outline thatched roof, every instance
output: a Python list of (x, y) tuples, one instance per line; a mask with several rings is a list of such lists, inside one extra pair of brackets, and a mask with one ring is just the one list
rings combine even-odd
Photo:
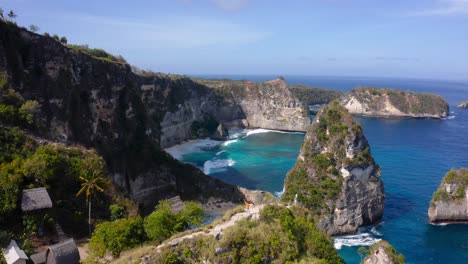
[(35, 264), (44, 264), (46, 261), (46, 251), (42, 251), (44, 252), (37, 253), (30, 256), (30, 258), (33, 262)]
[(51, 208), (52, 206), (52, 202), (46, 188), (42, 187), (40, 188), (39, 188), (23, 190), (23, 194), (22, 198), (21, 207), (23, 211), (31, 211), (40, 209)]
[(171, 210), (173, 213), (177, 213), (181, 211), (184, 207), (184, 204), (180, 197), (181, 196), (176, 196), (169, 199), (168, 200), (170, 201), (171, 205)]
[(55, 259), (54, 263), (59, 264), (75, 264), (79, 263), (80, 259), (79, 252), (76, 244), (74, 239), (69, 239), (57, 244), (48, 247), (46, 254), (46, 259), (48, 263), (51, 259)]
[(19, 248), (15, 240), (11, 240), (9, 246), (6, 248), (2, 249), (2, 252), (7, 264), (10, 264), (15, 263), (19, 260), (21, 259), (28, 260), (28, 258), (24, 252), (24, 251)]

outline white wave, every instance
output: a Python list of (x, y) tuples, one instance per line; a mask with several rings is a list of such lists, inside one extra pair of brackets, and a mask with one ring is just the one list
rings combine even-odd
[(238, 139), (233, 139), (231, 140), (226, 141), (221, 145), (226, 146), (227, 146), (238, 141)]
[(333, 237), (334, 241), (334, 247), (339, 250), (340, 249), (344, 246), (350, 246), (348, 247), (357, 246), (370, 246), (377, 242), (381, 241), (381, 239), (379, 238), (374, 237), (369, 233), (358, 233), (360, 234), (351, 235), (339, 236)]
[(265, 133), (271, 133), (269, 132), (276, 133), (295, 134), (304, 134), (303, 132), (299, 132), (283, 131), (278, 130), (262, 129), (256, 129), (252, 130), (247, 130), (246, 136), (249, 136), (254, 134)]
[(455, 116), (453, 115), (451, 115), (447, 117), (447, 120), (450, 120), (455, 118)]
[(377, 231), (376, 227), (372, 227), (370, 231), (373, 235), (379, 236), (383, 236), (382, 235), (379, 231)]
[(204, 173), (208, 175), (213, 173), (225, 171), (227, 168), (235, 165), (235, 161), (231, 159), (216, 159), (212, 160), (209, 160), (204, 163), (203, 169)]
[(221, 143), (222, 142), (208, 139), (197, 139), (195, 140), (190, 140), (186, 142), (167, 148), (164, 150), (167, 152), (176, 159), (181, 160), (184, 155), (191, 153), (201, 152), (204, 150), (202, 149), (211, 148), (221, 144)]
[(284, 190), (281, 191), (275, 192), (274, 191), (274, 195), (279, 199), (280, 199), (284, 192)]
[(223, 150), (222, 150), (218, 152), (215, 154), (217, 156), (227, 151)]

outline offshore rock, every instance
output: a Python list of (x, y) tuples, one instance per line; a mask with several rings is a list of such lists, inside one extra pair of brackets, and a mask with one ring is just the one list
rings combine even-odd
[(452, 170), (447, 173), (443, 179), (442, 182), (437, 190), (433, 195), (428, 212), (428, 218), (431, 223), (468, 223), (468, 169), (462, 168), (459, 170)]
[(390, 89), (384, 89), (365, 87), (359, 87), (354, 89), (340, 99), (340, 104), (346, 108), (352, 114), (382, 117), (402, 117), (425, 118), (433, 118), (437, 119), (447, 117), (449, 110), (448, 103), (441, 96), (432, 94), (415, 93), (406, 91)]
[(344, 234), (356, 232), (358, 227), (377, 223), (382, 219), (385, 198), (383, 184), (380, 178), (380, 168), (375, 162), (371, 154), (369, 145), (360, 126), (352, 117), (337, 101), (333, 101), (318, 113), (308, 130), (297, 161), (286, 177), (282, 200), (289, 202), (294, 201), (315, 212), (318, 216), (317, 226), (330, 235)]

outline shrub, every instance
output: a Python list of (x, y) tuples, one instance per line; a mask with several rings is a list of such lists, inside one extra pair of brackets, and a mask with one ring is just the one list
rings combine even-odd
[(111, 252), (113, 256), (118, 257), (123, 250), (132, 248), (143, 243), (146, 239), (146, 235), (144, 231), (143, 222), (141, 217), (130, 219), (122, 219), (112, 222), (104, 222), (98, 225), (97, 226), (89, 242), (89, 246), (93, 253), (102, 257), (107, 252)]
[(124, 208), (116, 204), (111, 204), (109, 208), (111, 220), (115, 221), (116, 220), (120, 219), (126, 216), (126, 213)]

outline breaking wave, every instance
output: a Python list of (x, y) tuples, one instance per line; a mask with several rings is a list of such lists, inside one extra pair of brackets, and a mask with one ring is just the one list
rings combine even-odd
[(235, 165), (235, 161), (231, 159), (213, 159), (205, 162), (203, 168), (204, 173), (208, 175), (211, 174), (219, 172), (226, 171), (228, 167), (234, 166)]
[(369, 232), (360, 232), (356, 234), (352, 235), (337, 236), (333, 237), (334, 241), (334, 247), (338, 250), (342, 248), (342, 246), (354, 247), (359, 246), (370, 246), (382, 240), (380, 237), (382, 236), (380, 232), (377, 231), (375, 227), (372, 227)]
[(165, 149), (166, 153), (167, 152), (173, 157), (181, 161), (184, 155), (196, 152), (200, 152), (206, 149), (212, 148), (221, 144), (221, 143), (222, 142), (213, 140), (207, 139), (198, 139), (194, 140), (190, 140), (174, 146)]

